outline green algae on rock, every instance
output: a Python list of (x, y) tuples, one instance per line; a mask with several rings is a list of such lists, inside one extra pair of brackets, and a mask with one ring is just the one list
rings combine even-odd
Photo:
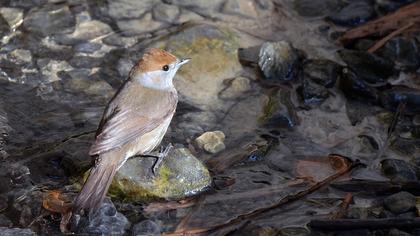
[(153, 176), (152, 169), (154, 158), (138, 157), (131, 158), (121, 168), (117, 173), (111, 185), (109, 193), (112, 197), (120, 198), (126, 201), (141, 201), (153, 199), (181, 199), (201, 192), (207, 189), (211, 183), (211, 178), (208, 169), (195, 157), (185, 148), (177, 148), (170, 152), (168, 156), (163, 161), (155, 176)]

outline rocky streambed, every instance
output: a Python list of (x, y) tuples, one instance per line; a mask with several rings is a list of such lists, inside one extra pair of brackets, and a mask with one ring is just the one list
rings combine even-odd
[[(107, 1), (69, 0), (0, 0), (0, 235), (59, 235), (61, 215), (70, 205), (91, 162), (88, 152), (105, 105), (127, 76), (130, 69), (148, 47), (163, 48), (180, 57), (192, 57), (191, 63), (181, 69), (175, 79), (181, 102), (162, 145), (173, 143), (174, 150), (154, 177), (150, 171), (153, 158), (133, 158), (118, 173), (109, 192), (109, 196), (96, 216), (72, 222), (71, 231), (83, 235), (196, 235), (418, 235), (418, 220), (420, 121), (420, 37), (418, 7), (414, 1), (272, 0), (161, 0), (112, 0)], [(371, 22), (397, 11), (395, 27), (385, 19), (386, 30), (351, 38), (350, 28), (366, 26), (365, 32), (372, 32)], [(398, 22), (409, 22), (400, 27)]]

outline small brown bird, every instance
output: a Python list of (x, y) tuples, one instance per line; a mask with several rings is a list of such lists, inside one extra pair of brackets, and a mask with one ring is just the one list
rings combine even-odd
[(91, 170), (89, 176), (74, 203), (73, 212), (77, 213), (82, 209), (89, 210), (90, 214), (96, 212), (101, 205), (116, 172), (125, 162), (129, 158), (135, 155), (147, 154), (157, 147), (163, 138), (174, 114), (178, 101), (177, 92), (173, 84), (173, 78), (180, 67), (187, 63), (190, 59), (179, 59), (173, 55), (161, 49), (152, 48), (147, 50), (141, 59), (131, 70), (128, 78), (110, 101), (105, 110), (96, 134), (96, 139), (90, 150), (89, 154), (95, 157), (95, 165)]

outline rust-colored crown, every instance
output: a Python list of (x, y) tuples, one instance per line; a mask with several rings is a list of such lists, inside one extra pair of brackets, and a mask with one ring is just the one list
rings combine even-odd
[(143, 56), (139, 61), (135, 67), (133, 69), (132, 73), (139, 72), (146, 72), (150, 71), (161, 70), (163, 66), (169, 64), (174, 63), (177, 59), (175, 56), (168, 52), (161, 49), (155, 48), (151, 48), (146, 50)]

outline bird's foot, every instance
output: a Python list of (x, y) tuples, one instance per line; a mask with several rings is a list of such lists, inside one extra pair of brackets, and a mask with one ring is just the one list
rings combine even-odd
[(162, 162), (167, 155), (168, 157), (169, 152), (173, 149), (173, 145), (170, 143), (169, 145), (164, 148), (161, 146), (159, 153), (156, 157), (156, 160), (152, 167), (152, 172), (154, 176), (156, 176), (158, 172), (157, 172), (160, 167), (162, 163)]

